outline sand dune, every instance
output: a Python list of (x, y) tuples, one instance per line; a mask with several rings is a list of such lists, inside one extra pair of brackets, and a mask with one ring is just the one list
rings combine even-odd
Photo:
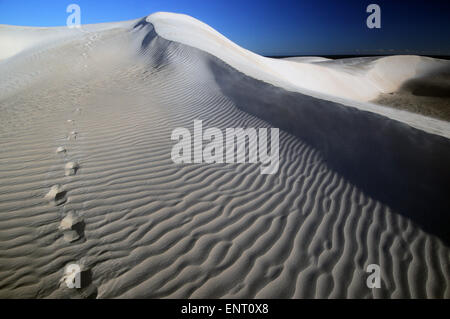
[[(64, 33), (65, 28), (47, 28), (43, 33), (49, 35), (44, 42), (9, 45), (0, 55), (0, 259), (0, 297), (13, 298), (132, 298), (215, 297), (322, 298), (450, 298), (450, 251), (448, 247), (448, 199), (443, 195), (449, 182), (450, 137), (448, 122), (365, 102), (386, 88), (365, 85), (387, 77), (385, 64), (404, 61), (409, 72), (392, 76), (392, 88), (420, 73), (425, 64), (426, 73), (444, 62), (418, 57), (384, 58), (362, 66), (334, 63), (330, 66), (319, 66), (324, 62), (304, 63), (263, 58), (236, 46), (210, 28), (186, 16), (158, 13), (143, 19), (92, 26)], [(195, 118), (212, 127), (280, 127), (280, 165), (277, 175), (261, 175), (259, 164), (174, 164), (171, 159), (171, 131), (177, 127), (192, 128)], [(83, 289), (67, 289), (63, 283), (68, 274), (64, 268), (71, 263), (82, 265)], [(381, 289), (368, 289), (366, 267), (375, 263), (381, 265)], [(0, 36), (22, 34), (21, 40), (31, 38), (38, 29), (2, 26)], [(372, 185), (363, 184), (369, 178), (388, 193), (399, 187), (393, 197), (377, 193)], [(408, 202), (418, 204), (417, 194), (424, 194), (418, 208), (429, 208), (420, 217)], [(360, 77), (366, 77), (362, 90), (353, 86)], [(394, 171), (392, 186), (383, 179)], [(418, 156), (401, 169), (410, 156)], [(316, 83), (310, 81), (316, 74), (321, 74)], [(382, 161), (379, 167), (369, 154)], [(62, 146), (66, 152), (55, 153)]]
[(327, 61), (332, 60), (327, 58), (321, 57), (285, 57), (287, 58), (282, 58), (287, 61), (291, 61), (303, 63), (310, 63)]

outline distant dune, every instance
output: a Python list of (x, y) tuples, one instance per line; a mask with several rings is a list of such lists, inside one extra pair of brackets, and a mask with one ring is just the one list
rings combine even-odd
[[(132, 21), (83, 26), (79, 29), (0, 26), (0, 297), (10, 298), (450, 298), (450, 198), (450, 127), (446, 109), (449, 61), (416, 56), (400, 56), (330, 60), (319, 58), (272, 59), (259, 56), (233, 43), (208, 26), (186, 15), (158, 13)], [(171, 159), (171, 132), (178, 127), (192, 128), (194, 119), (202, 119), (204, 127), (280, 127), (280, 168), (275, 175), (261, 175), (259, 164), (174, 164)], [(65, 287), (66, 264), (80, 264), (83, 281), (81, 290)], [(368, 264), (381, 265), (381, 289), (371, 289), (366, 286)], [(426, 99), (443, 102), (438, 113)]]

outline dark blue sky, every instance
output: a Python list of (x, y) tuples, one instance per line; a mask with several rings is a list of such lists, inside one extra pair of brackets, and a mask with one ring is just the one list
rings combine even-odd
[[(36, 26), (56, 26), (65, 25), (67, 16), (66, 7), (71, 3), (77, 3), (81, 8), (81, 24), (127, 20), (142, 17), (157, 11), (167, 11), (188, 14), (208, 24), (241, 46), (263, 55), (326, 55), (349, 54), (411, 54), (450, 55), (450, 0), (425, 0), (419, 1), (409, 0), (370, 1), (358, 0), (317, 0), (311, 1), (293, 0), (289, 1), (283, 0), (269, 1), (261, 0), (131, 0), (126, 1), (102, 0), (52, 0), (0, 0), (0, 24)], [(366, 25), (366, 6), (371, 3), (379, 4), (381, 8), (381, 29), (369, 29)]]

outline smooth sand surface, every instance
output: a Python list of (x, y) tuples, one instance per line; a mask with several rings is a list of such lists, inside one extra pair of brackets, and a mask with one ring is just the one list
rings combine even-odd
[[(448, 122), (380, 106), (385, 115), (365, 110), (378, 107), (349, 97), (356, 95), (351, 87), (340, 97), (331, 97), (332, 87), (311, 94), (292, 78), (270, 74), (270, 66), (241, 60), (236, 54), (224, 58), (201, 47), (203, 39), (199, 29), (185, 24), (186, 16), (158, 14), (143, 19), (80, 28), (37, 47), (28, 43), (6, 50), (0, 63), (0, 273), (0, 297), (9, 298), (132, 298), (215, 297), (321, 298), (450, 298), (450, 251), (447, 241), (448, 217), (440, 213), (449, 204), (436, 188), (448, 186)], [(202, 119), (204, 127), (280, 127), (280, 165), (277, 175), (261, 175), (259, 164), (174, 164), (170, 157), (172, 147), (171, 132), (177, 127), (185, 127), (192, 131), (194, 119)], [(407, 182), (396, 195), (406, 196), (412, 172), (420, 166), (427, 174), (418, 172), (414, 196), (423, 191), (423, 205), (433, 224), (427, 225), (424, 216), (413, 215), (403, 201), (396, 202), (375, 192), (341, 165), (355, 166), (365, 172), (372, 164), (365, 155), (352, 162), (349, 154), (379, 153), (386, 156), (387, 172), (397, 168), (417, 150), (418, 159), (394, 176)], [(83, 289), (65, 288), (66, 264), (79, 263), (83, 277)], [(381, 289), (369, 289), (366, 285), (368, 264), (379, 264), (381, 269)], [(190, 43), (177, 42), (176, 28), (184, 29)], [(349, 138), (350, 129), (365, 140), (363, 149), (344, 149), (363, 145), (360, 140)], [(17, 27), (2, 26), (3, 36)], [(386, 173), (376, 171), (367, 173), (368, 178)], [(406, 141), (415, 139), (421, 140), (421, 147)], [(25, 40), (32, 31), (20, 29)], [(435, 163), (434, 151), (444, 155)], [(48, 33), (66, 28), (47, 28)], [(422, 57), (407, 60), (422, 63)], [(334, 67), (332, 74), (343, 73)], [(61, 146), (65, 151), (55, 152)]]

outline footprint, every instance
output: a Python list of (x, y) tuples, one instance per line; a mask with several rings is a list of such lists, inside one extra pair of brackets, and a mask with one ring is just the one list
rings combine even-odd
[(62, 220), (58, 228), (64, 235), (64, 240), (68, 242), (73, 242), (84, 236), (84, 222), (82, 218), (78, 214), (71, 210)]
[[(65, 293), (70, 293), (69, 298), (96, 298), (97, 294), (97, 289), (92, 283), (92, 273), (89, 267), (88, 267), (83, 264), (78, 264), (74, 263), (66, 266), (62, 277), (59, 282), (60, 283), (60, 287), (67, 291)], [(77, 288), (75, 289), (66, 289), (68, 288)]]
[(81, 286), (81, 277), (82, 269), (80, 265), (73, 263), (75, 264), (70, 264), (65, 267), (63, 275), (61, 279), (60, 280), (60, 284), (65, 284), (70, 288), (81, 288), (76, 286)]
[(67, 192), (59, 185), (54, 185), (46, 195), (45, 198), (52, 203), (57, 206), (62, 204), (66, 202), (67, 200), (66, 196)]
[(79, 169), (79, 165), (75, 162), (70, 162), (65, 165), (65, 175), (67, 176), (71, 176), (75, 175), (78, 169)]
[(77, 136), (78, 136), (78, 132), (74, 131), (73, 131), (71, 132), (70, 132), (67, 138), (67, 140), (76, 140)]
[(61, 146), (56, 149), (56, 153), (66, 153), (67, 151), (65, 147)]

